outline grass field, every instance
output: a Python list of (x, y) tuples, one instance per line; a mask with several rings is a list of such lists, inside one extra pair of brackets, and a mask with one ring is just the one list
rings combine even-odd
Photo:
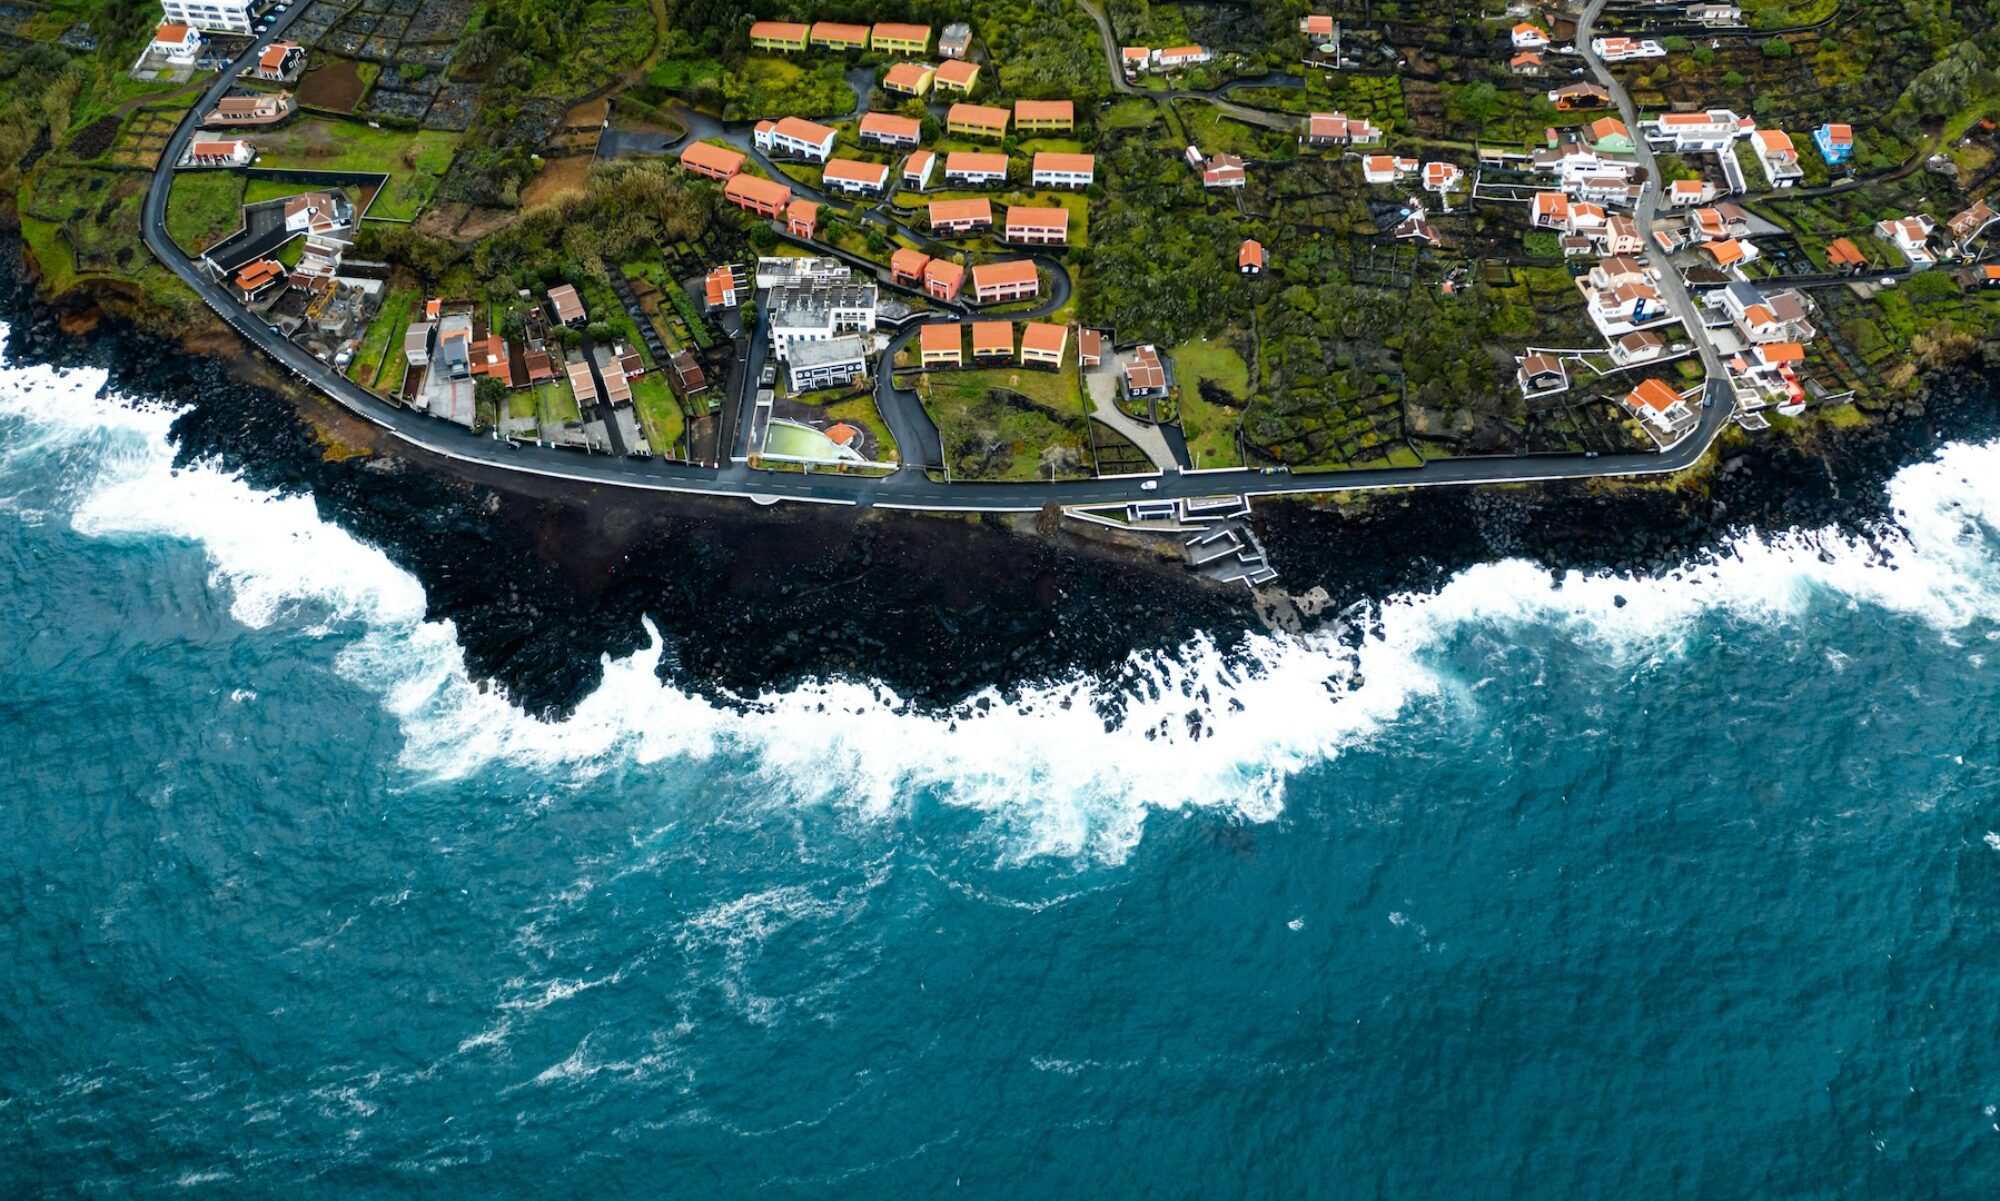
[(656, 455), (665, 457), (682, 453), (681, 442), (684, 434), (685, 418), (678, 402), (664, 376), (654, 371), (631, 381), (634, 406), (648, 442)]
[(918, 391), (937, 425), (954, 472), (959, 478), (1024, 481), (1050, 477), (1044, 454), (1052, 450), (1068, 453), (1055, 478), (1082, 478), (1082, 448), (1086, 443), (1083, 404), (1074, 370), (1068, 367), (1055, 372), (1013, 366), (918, 375)]
[(369, 215), (409, 221), (421, 213), (453, 159), (461, 135), (442, 131), (406, 131), (371, 128), (355, 122), (308, 118), (257, 137), (259, 167), (387, 173), (391, 176)]
[(167, 229), (174, 242), (190, 254), (198, 254), (241, 227), (245, 180), (232, 172), (197, 171), (176, 173), (168, 200)]
[(1240, 419), (1239, 411), (1203, 399), (1200, 389), (1201, 380), (1207, 380), (1239, 400), (1247, 398), (1249, 387), (1248, 368), (1241, 356), (1225, 341), (1218, 339), (1187, 344), (1172, 351), (1179, 391), (1179, 409), (1193, 464), (1197, 468), (1241, 466), (1236, 444), (1236, 432)]
[(402, 371), (402, 339), (418, 297), (413, 291), (399, 290), (390, 293), (362, 340), (349, 370), (350, 377), (365, 387), (400, 383)]

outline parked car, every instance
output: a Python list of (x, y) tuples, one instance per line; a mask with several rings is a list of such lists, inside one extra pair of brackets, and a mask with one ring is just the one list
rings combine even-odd
[(1141, 483), (1140, 488), (1144, 491), (1153, 491), (1158, 489), (1159, 484), (1157, 480), (1148, 480)]

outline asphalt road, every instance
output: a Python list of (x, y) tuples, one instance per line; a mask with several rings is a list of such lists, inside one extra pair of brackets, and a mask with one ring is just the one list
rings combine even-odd
[[(287, 13), (238, 60), (225, 68), (175, 131), (164, 150), (142, 209), (142, 237), (151, 251), (248, 341), (301, 380), (416, 448), (457, 461), (591, 484), (744, 498), (767, 504), (780, 500), (947, 511), (1033, 511), (1048, 505), (1093, 505), (1225, 494), (1274, 495), (1671, 473), (1694, 465), (1726, 422), (1730, 409), (1721, 403), (1703, 412), (1699, 431), (1667, 452), (1603, 456), (1551, 455), (1437, 462), (1423, 467), (1366, 469), (1303, 475), (1242, 469), (1059, 482), (944, 484), (915, 469), (879, 478), (758, 471), (736, 462), (717, 469), (645, 459), (591, 455), (470, 435), (460, 427), (393, 405), (352, 382), (239, 308), (225, 287), (207, 278), (166, 233), (165, 216), (176, 163), (205, 113), (234, 83), (241, 68), (304, 11), (302, 5)], [(742, 377), (751, 390), (763, 356), (755, 349)], [(1631, 124), (1630, 101), (1613, 81), (1608, 83)], [(731, 442), (740, 442), (749, 413), (743, 412)], [(1584, 20), (1594, 19), (1604, 0), (1595, 0)]]
[[(1576, 24), (1575, 47), (1596, 78), (1610, 93), (1633, 142), (1636, 160), (1647, 178), (1633, 215), (1638, 234), (1648, 254), (1657, 246), (1653, 233), (1663, 178), (1651, 146), (1640, 131), (1637, 110), (1628, 93), (1591, 47), (1593, 26), (1608, 0), (1590, 0)], [(1659, 273), (1659, 289), (1695, 344), (1706, 373), (1705, 405), (1698, 410), (1699, 424), (1689, 439), (1706, 448), (1733, 416), (1734, 402), (1721, 354), (1704, 332), (1701, 316), (1679, 273), (1667, 264)]]

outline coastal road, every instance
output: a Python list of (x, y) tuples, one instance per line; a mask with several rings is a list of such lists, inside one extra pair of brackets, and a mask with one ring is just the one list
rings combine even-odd
[[(921, 471), (902, 470), (881, 479), (758, 471), (738, 462), (715, 468), (645, 459), (598, 456), (471, 435), (460, 427), (404, 408), (361, 388), (239, 307), (225, 286), (205, 275), (167, 235), (165, 216), (176, 163), (199, 126), (200, 116), (233, 86), (241, 69), (304, 10), (294, 7), (238, 61), (228, 64), (170, 136), (141, 209), (142, 237), (151, 252), (249, 342), (297, 378), (416, 449), (459, 462), (594, 485), (752, 499), (763, 504), (783, 500), (941, 511), (1033, 511), (1049, 505), (1102, 505), (1226, 494), (1274, 496), (1391, 488), (1508, 483), (1672, 473), (1696, 464), (1728, 418), (1725, 405), (1704, 412), (1697, 432), (1663, 453), (1633, 453), (1589, 459), (1574, 455), (1443, 461), (1416, 468), (1380, 468), (1300, 475), (1244, 469), (1054, 482), (944, 484)], [(754, 353), (743, 378), (753, 382), (761, 355)], [(1629, 115), (1622, 89), (1609, 85)]]

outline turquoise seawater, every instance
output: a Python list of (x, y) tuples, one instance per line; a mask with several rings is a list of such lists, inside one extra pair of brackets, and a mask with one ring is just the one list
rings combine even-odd
[[(2000, 1190), (2000, 531), (2000, 448), (1955, 447), (1895, 482), (1907, 532), (1876, 549), (1776, 535), (1665, 582), (1550, 577), (1523, 562), (1476, 568), (1431, 597), (1391, 598), (1361, 646), (1265, 641), (1236, 669), (1199, 644), (1112, 682), (1058, 681), (955, 721), (911, 714), (864, 681), (774, 695), (741, 714), (657, 684), (648, 655), (610, 666), (603, 689), (569, 722), (535, 723), (464, 680), (449, 630), (424, 622), (421, 587), (296, 500), (270, 498), (211, 468), (171, 469), (166, 416), (97, 395), (99, 376), (0, 367), (0, 1196), (36, 1197), (697, 1197), (1962, 1198)], [(1081, 711), (1116, 694), (1125, 716), (1109, 732)]]

